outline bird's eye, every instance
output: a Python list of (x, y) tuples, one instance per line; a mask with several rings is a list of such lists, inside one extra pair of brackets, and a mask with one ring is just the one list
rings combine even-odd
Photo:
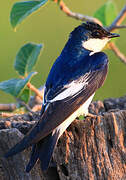
[(92, 36), (95, 37), (100, 37), (100, 33), (97, 31), (96, 31), (92, 33)]

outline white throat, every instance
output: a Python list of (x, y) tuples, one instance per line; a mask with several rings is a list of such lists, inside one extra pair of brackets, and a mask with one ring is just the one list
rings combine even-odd
[(100, 52), (104, 47), (110, 39), (108, 38), (101, 39), (97, 38), (98, 39), (92, 38), (86, 41), (83, 41), (82, 44), (83, 47), (88, 50), (93, 51), (89, 54), (91, 55), (97, 52)]

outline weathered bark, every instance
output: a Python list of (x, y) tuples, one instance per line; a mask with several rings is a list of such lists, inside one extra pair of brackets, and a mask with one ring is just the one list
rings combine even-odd
[(126, 180), (126, 97), (121, 98), (104, 100), (104, 102), (99, 101), (95, 102), (90, 105), (90, 112), (98, 115), (96, 119), (91, 118), (87, 118), (83, 120), (76, 120), (72, 123), (61, 137), (54, 152), (53, 157), (53, 161), (56, 162), (56, 166), (50, 168), (46, 173), (42, 173), (40, 169), (39, 162), (37, 164), (30, 173), (25, 173), (25, 167), (28, 161), (29, 153), (30, 149), (26, 150), (23, 152), (11, 158), (5, 159), (1, 156), (11, 147), (21, 139), (22, 139), (23, 135), (27, 133), (34, 124), (35, 122), (39, 120), (39, 113), (16, 116), (11, 118), (5, 119), (0, 119), (0, 180), (37, 180), (42, 179), (59, 180), (86, 180), (90, 179), (99, 180)]

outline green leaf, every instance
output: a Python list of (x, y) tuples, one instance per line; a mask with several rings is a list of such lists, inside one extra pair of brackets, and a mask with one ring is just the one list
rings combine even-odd
[(37, 0), (35, 1), (30, 1), (18, 2), (13, 5), (10, 15), (10, 21), (13, 28), (14, 28), (19, 24), (28, 16), (37, 10), (47, 2), (49, 0)]
[(29, 100), (30, 96), (30, 90), (27, 88), (25, 88), (18, 98), (23, 101), (27, 104)]
[(84, 118), (84, 115), (80, 115), (79, 118), (79, 120), (84, 120), (85, 116)]
[(117, 15), (117, 11), (115, 3), (111, 0), (108, 0), (106, 3), (95, 12), (94, 17), (95, 17), (100, 20), (103, 24), (103, 26), (109, 26), (113, 21), (116, 17)]
[(36, 73), (37, 72), (32, 72), (24, 79), (18, 79), (14, 78), (16, 79), (11, 79), (0, 83), (0, 90), (1, 90), (14, 96), (14, 97), (18, 97), (22, 92), (24, 89), (26, 85), (30, 80)]
[(40, 53), (42, 46), (42, 44), (38, 44), (28, 43), (29, 44), (25, 44), (19, 51), (16, 56), (16, 57), (14, 65), (15, 70), (19, 73), (19, 75), (23, 76), (27, 76), (28, 73), (30, 73), (32, 69), (35, 65), (37, 61), (37, 59)]

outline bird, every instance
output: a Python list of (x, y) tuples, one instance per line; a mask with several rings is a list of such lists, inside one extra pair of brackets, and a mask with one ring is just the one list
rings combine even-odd
[(94, 22), (86, 22), (81, 24), (72, 31), (69, 36), (68, 40), (65, 45), (59, 57), (57, 58), (52, 67), (47, 78), (44, 88), (44, 94), (41, 112), (40, 119), (30, 131), (26, 135), (26, 136), (6, 153), (4, 157), (7, 158), (12, 156), (18, 153), (31, 146), (32, 146), (31, 156), (29, 162), (26, 167), (26, 172), (30, 172), (38, 160), (40, 161), (41, 169), (43, 172), (48, 170), (51, 159), (58, 140), (67, 128), (75, 119), (81, 115), (88, 116), (88, 108), (95, 94), (96, 90), (100, 88), (103, 84), (106, 78), (108, 70), (108, 58), (106, 54), (102, 50), (109, 40), (115, 37), (119, 37), (119, 34), (109, 32), (107, 29)]

